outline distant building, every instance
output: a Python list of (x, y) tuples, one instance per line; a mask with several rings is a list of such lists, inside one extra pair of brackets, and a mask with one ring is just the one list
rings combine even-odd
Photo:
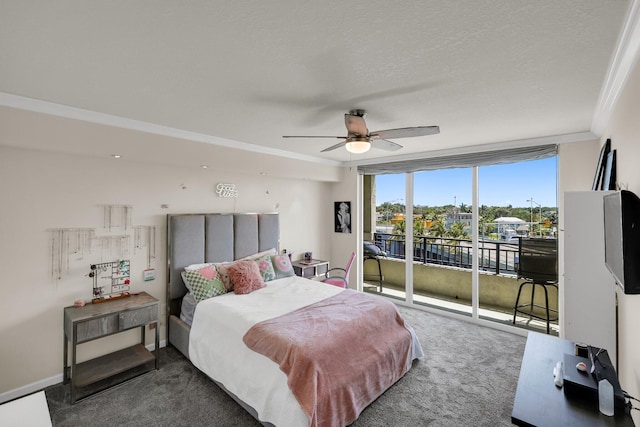
[(445, 219), (445, 228), (449, 230), (454, 223), (458, 222), (463, 223), (466, 228), (471, 231), (472, 227), (472, 213), (460, 212), (456, 212), (454, 213), (447, 213)]
[(527, 237), (529, 230), (529, 224), (520, 218), (514, 217), (501, 217), (496, 219), (493, 223), (496, 227), (496, 233), (492, 238), (503, 241), (512, 242), (518, 239), (518, 237)]

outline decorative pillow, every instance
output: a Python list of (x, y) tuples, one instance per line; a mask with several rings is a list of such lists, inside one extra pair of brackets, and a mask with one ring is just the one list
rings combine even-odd
[(211, 265), (197, 270), (185, 270), (183, 273), (183, 279), (187, 288), (191, 291), (197, 302), (213, 297), (227, 293), (227, 291), (223, 283), (215, 266)]
[[(233, 287), (227, 274), (225, 266), (229, 265), (233, 262), (222, 262), (218, 263), (211, 263), (193, 264), (188, 266), (184, 268), (185, 271), (192, 270), (199, 270), (205, 267), (214, 266), (217, 270), (220, 278), (224, 285), (227, 292), (232, 291)], [(184, 277), (184, 271), (183, 274), (183, 280), (189, 291), (191, 290), (187, 282)]]
[(260, 272), (260, 274), (265, 282), (270, 281), (276, 279), (276, 274), (274, 270), (270, 255), (266, 255), (254, 260), (257, 264)]
[(218, 272), (220, 280), (221, 280), (227, 292), (231, 292), (233, 289), (233, 284), (226, 269), (234, 263), (219, 263), (221, 264), (216, 264), (216, 268)]
[(266, 286), (260, 273), (257, 262), (250, 260), (242, 260), (234, 263), (226, 267), (227, 272), (233, 284), (233, 289), (236, 294), (247, 294)]
[(279, 255), (275, 255), (271, 256), (271, 260), (275, 271), (276, 278), (280, 278), (289, 277), (295, 275), (295, 273), (289, 257), (287, 254), (283, 254)]
[(386, 253), (385, 253), (377, 246), (372, 242), (368, 241), (364, 241), (363, 243), (364, 247), (363, 247), (365, 256), (366, 255), (368, 254), (376, 256), (379, 255), (386, 256)]

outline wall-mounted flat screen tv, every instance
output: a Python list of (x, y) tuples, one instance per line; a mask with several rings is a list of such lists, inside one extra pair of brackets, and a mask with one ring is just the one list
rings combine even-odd
[(623, 289), (625, 294), (640, 294), (640, 199), (630, 191), (622, 190), (604, 196), (604, 231), (605, 253), (605, 263), (618, 285)]

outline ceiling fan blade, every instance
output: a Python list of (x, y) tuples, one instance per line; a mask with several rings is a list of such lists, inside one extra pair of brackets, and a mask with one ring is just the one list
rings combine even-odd
[(402, 148), (402, 145), (400, 145), (394, 142), (383, 139), (372, 139), (371, 142), (372, 147), (378, 148), (389, 151), (394, 151), (398, 150)]
[(351, 114), (345, 114), (345, 124), (348, 131), (349, 135), (353, 135), (366, 136), (368, 132), (364, 118), (364, 117)]
[(334, 150), (339, 148), (344, 147), (345, 143), (343, 142), (341, 142), (339, 143), (329, 147), (322, 150), (321, 151), (321, 152), (325, 152)]
[(373, 132), (369, 135), (373, 138), (390, 139), (423, 136), (435, 134), (438, 134), (440, 131), (438, 126), (420, 126), (418, 127), (413, 127), (403, 128), (384, 130)]
[(322, 138), (326, 139), (329, 138), (334, 139), (332, 138), (345, 139), (347, 138), (343, 136), (296, 136), (286, 135), (282, 137), (285, 138)]

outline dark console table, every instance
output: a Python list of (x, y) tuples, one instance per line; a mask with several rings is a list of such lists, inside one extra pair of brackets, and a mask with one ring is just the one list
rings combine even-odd
[[(554, 385), (553, 369), (558, 361), (562, 361), (565, 354), (574, 354), (574, 342), (547, 335), (534, 332), (529, 332), (521, 367), (512, 414), (512, 423), (522, 426), (635, 426), (629, 414), (612, 417), (604, 416), (599, 412), (597, 403), (574, 396), (566, 396), (564, 390)], [(576, 369), (575, 366), (565, 366), (563, 370)]]
[[(74, 404), (77, 400), (150, 370), (159, 368), (158, 350), (159, 346), (158, 318), (159, 314), (159, 301), (144, 291), (126, 298), (95, 304), (88, 304), (82, 307), (64, 307), (64, 327), (63, 382), (71, 382), (70, 393), (70, 403)], [(141, 336), (139, 344), (80, 363), (76, 362), (77, 347), (81, 344), (139, 327)], [(152, 353), (145, 348), (145, 330), (147, 325), (155, 327), (155, 347)], [(69, 345), (71, 343), (71, 364), (68, 359)]]

